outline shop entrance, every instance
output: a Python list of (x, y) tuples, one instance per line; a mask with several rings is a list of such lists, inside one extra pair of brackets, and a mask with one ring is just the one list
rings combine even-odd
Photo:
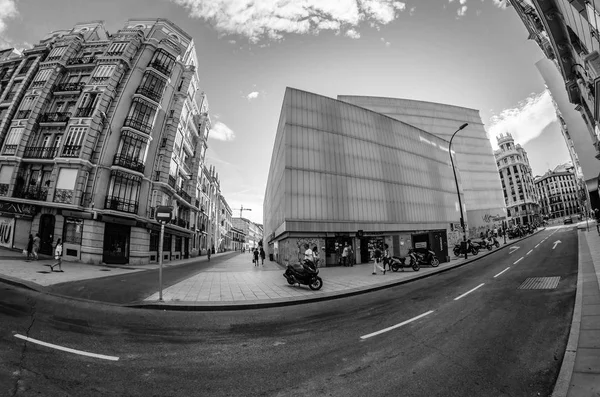
[(383, 256), (384, 248), (384, 237), (366, 237), (360, 239), (361, 243), (360, 256), (361, 254), (361, 263), (367, 263), (371, 261), (372, 253), (376, 248), (379, 248)]
[(55, 223), (55, 219), (54, 215), (48, 214), (43, 214), (40, 218), (40, 226), (39, 230), (40, 238), (40, 253), (48, 255), (53, 255), (53, 235)]
[(103, 256), (103, 262), (109, 264), (127, 264), (129, 260), (130, 227), (130, 226), (107, 223), (105, 225)]
[(350, 262), (353, 258), (353, 254), (354, 250), (352, 239), (350, 236), (339, 236), (334, 238), (326, 238), (325, 241), (326, 248), (325, 253), (325, 261), (326, 266), (338, 266), (342, 265), (342, 254), (345, 244), (352, 248), (349, 260)]

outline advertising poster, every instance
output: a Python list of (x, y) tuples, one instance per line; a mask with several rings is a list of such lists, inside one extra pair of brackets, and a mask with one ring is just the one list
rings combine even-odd
[(15, 224), (15, 218), (6, 218), (0, 217), (0, 246), (11, 248), (13, 243)]

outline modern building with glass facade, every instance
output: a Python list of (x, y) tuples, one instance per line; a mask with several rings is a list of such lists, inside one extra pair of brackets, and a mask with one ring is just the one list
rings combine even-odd
[(41, 253), (50, 254), (59, 237), (64, 241), (65, 259), (91, 263), (119, 263), (142, 264), (157, 260), (160, 226), (154, 219), (154, 211), (157, 205), (172, 205), (174, 218), (165, 228), (164, 259), (171, 260), (202, 254), (210, 243), (206, 232), (208, 220), (204, 213), (208, 206), (203, 191), (206, 187), (204, 160), (210, 126), (206, 96), (201, 94), (195, 48), (192, 38), (172, 22), (162, 19), (137, 19), (128, 21), (123, 28), (111, 35), (105, 29), (101, 21), (79, 23), (71, 29), (52, 32), (21, 57), (0, 57), (0, 221), (11, 225), (13, 233), (4, 245), (13, 248), (26, 248), (28, 233), (39, 233), (42, 241)]
[(540, 220), (540, 212), (537, 191), (535, 186), (531, 168), (526, 151), (519, 144), (515, 144), (514, 140), (510, 132), (497, 137), (499, 149), (494, 152), (500, 177), (507, 210), (507, 219), (509, 225), (522, 225), (531, 224)]
[[(372, 248), (387, 243), (394, 255), (405, 255), (410, 247), (427, 247), (437, 252), (443, 262), (447, 259), (448, 246), (461, 236), (455, 228), (460, 218), (457, 191), (448, 151), (448, 141), (422, 129), (381, 113), (343, 101), (287, 87), (285, 94), (273, 150), (264, 203), (264, 225), (265, 245), (280, 264), (298, 259), (305, 243), (319, 247), (327, 265), (339, 264), (340, 248), (348, 242), (353, 248), (357, 262), (368, 262)], [(463, 204), (465, 201), (463, 170), (458, 168), (457, 173)], [(496, 169), (493, 174), (497, 183), (495, 190), (500, 191), (498, 173)], [(503, 214), (503, 202), (498, 202), (498, 214)], [(490, 146), (490, 157), (495, 168)], [(456, 124), (456, 130), (464, 121)]]

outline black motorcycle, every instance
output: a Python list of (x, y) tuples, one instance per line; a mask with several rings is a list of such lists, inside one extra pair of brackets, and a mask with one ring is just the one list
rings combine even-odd
[(434, 267), (439, 266), (440, 262), (439, 260), (433, 251), (423, 248), (417, 248), (415, 249), (410, 249), (408, 254), (412, 261), (417, 262), (420, 266), (427, 265)]
[(411, 268), (415, 271), (420, 271), (420, 265), (418, 261), (409, 260), (408, 265), (406, 262), (407, 257), (402, 257), (392, 256), (389, 263), (389, 267), (392, 271), (396, 272), (401, 269), (404, 271), (404, 268)]
[[(472, 253), (470, 254), (477, 255), (479, 252), (479, 245), (477, 244), (472, 243), (471, 240), (467, 240), (467, 253)], [(453, 251), (454, 255), (458, 257), (464, 255), (465, 253), (461, 243), (454, 245)]]
[(472, 244), (473, 244), (480, 250), (484, 249), (485, 248), (489, 250), (490, 252), (495, 246), (495, 248), (499, 248), (500, 244), (499, 243), (494, 237), (488, 239), (484, 239), (480, 241), (473, 241)]
[(308, 285), (311, 290), (318, 290), (322, 287), (323, 283), (322, 279), (318, 276), (319, 270), (311, 261), (305, 260), (300, 263), (288, 264), (285, 273), (282, 275), (287, 279), (288, 284), (292, 285), (297, 284)]

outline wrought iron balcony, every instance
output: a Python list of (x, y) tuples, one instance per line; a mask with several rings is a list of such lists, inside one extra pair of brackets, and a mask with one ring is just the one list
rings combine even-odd
[(167, 76), (168, 76), (171, 74), (172, 68), (168, 67), (168, 66), (156, 61), (150, 64), (150, 66), (156, 70)]
[(25, 147), (24, 158), (50, 159), (54, 159), (57, 155), (58, 149), (57, 147)]
[(80, 93), (84, 86), (84, 84), (82, 83), (60, 83), (62, 84), (58, 84), (54, 87), (53, 92), (75, 92), (79, 91)]
[(128, 200), (114, 196), (107, 196), (105, 202), (105, 209), (107, 209), (125, 212), (132, 213), (137, 213), (138, 209), (138, 201)]
[(168, 182), (169, 186), (170, 186), (175, 189), (176, 183), (176, 178), (174, 176), (170, 175), (169, 174)]
[(71, 116), (71, 112), (53, 112), (51, 113), (45, 113), (41, 116), (40, 121), (42, 123), (67, 123), (69, 120)]
[(138, 172), (143, 173), (145, 167), (144, 163), (137, 159), (122, 155), (115, 155), (113, 164), (127, 168)]
[(93, 56), (84, 56), (86, 57), (82, 57), (72, 58), (68, 60), (67, 65), (82, 65), (91, 64), (95, 62), (97, 57)]
[(160, 102), (162, 95), (160, 92), (152, 90), (146, 87), (139, 87), (136, 91), (136, 93), (140, 94), (154, 101), (159, 102)]
[(80, 145), (65, 145), (63, 148), (62, 152), (61, 157), (69, 157), (71, 158), (75, 157), (79, 157), (79, 154), (82, 146)]
[(19, 145), (4, 145), (4, 147), (2, 153), (2, 154), (7, 155), (13, 155), (16, 153), (18, 146)]
[(15, 119), (27, 119), (31, 113), (31, 110), (19, 110), (16, 114)]
[(124, 126), (133, 128), (141, 132), (148, 134), (150, 134), (152, 130), (152, 125), (141, 120), (134, 118), (127, 118), (124, 123)]
[(32, 200), (42, 201), (46, 201), (48, 193), (48, 188), (44, 187), (21, 187), (23, 188), (16, 189), (13, 194), (13, 197), (18, 198), (22, 198)]
[(77, 108), (76, 115), (75, 117), (92, 117), (92, 116), (94, 109), (93, 107), (85, 107), (81, 108)]
[(181, 188), (179, 189), (177, 189), (177, 194), (181, 197), (187, 202), (191, 204), (191, 196)]
[(102, 84), (106, 83), (109, 79), (109, 77), (92, 77), (90, 81), (91, 84)]

